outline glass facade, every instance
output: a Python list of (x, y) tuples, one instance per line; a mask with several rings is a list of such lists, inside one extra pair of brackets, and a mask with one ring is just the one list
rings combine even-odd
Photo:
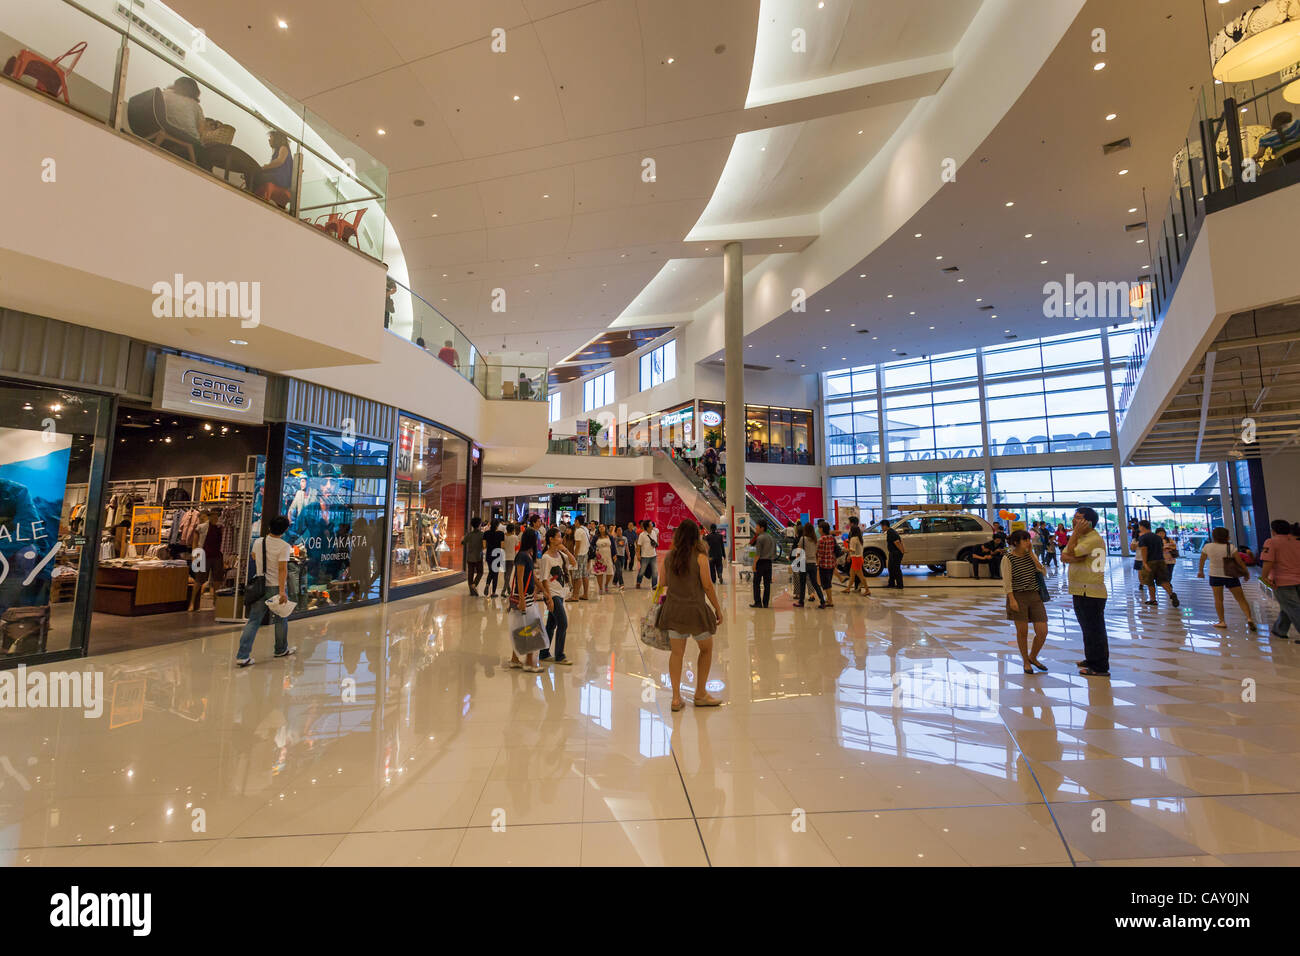
[(469, 516), (468, 487), (469, 443), (467, 439), (424, 420), (404, 414), (399, 417), (399, 439), (395, 470), (392, 540), (391, 587), (427, 583), (463, 571), (463, 540)]
[(646, 390), (672, 380), (676, 375), (676, 339), (641, 356), (639, 364), (640, 368), (640, 390)]
[(291, 521), (284, 538), (295, 548), (298, 610), (331, 608), (378, 599), (382, 592), (383, 558), (383, 534), (387, 521), (390, 444), (291, 423), (286, 432), (280, 511)]
[(92, 394), (0, 381), (0, 651), (10, 662), (63, 652), (77, 652), (84, 646), (92, 594), (87, 593), (96, 558), (100, 518), (92, 506), (91, 483), (102, 484), (104, 442), (95, 440), (109, 429), (109, 400)]
[[(1134, 331), (1127, 327), (1110, 331), (1094, 330), (828, 372), (823, 378), (827, 465), (861, 467), (861, 474), (830, 474), (831, 497), (840, 504), (858, 506), (864, 516), (916, 506), (945, 504), (980, 512), (1041, 510), (1045, 521), (1055, 502), (1116, 506), (1115, 438), (1107, 400), (1107, 381), (1122, 377), (1123, 359), (1111, 358), (1109, 377), (1104, 356), (1125, 356)], [(1000, 467), (1000, 460), (1029, 455), (1068, 456), (1050, 467)], [(1119, 343), (1107, 353), (1105, 335)]]
[[(746, 404), (746, 460), (765, 463), (815, 465), (813, 417), (812, 410)], [(700, 401), (701, 422), (705, 443), (718, 449), (725, 445), (725, 406), (722, 402)]]

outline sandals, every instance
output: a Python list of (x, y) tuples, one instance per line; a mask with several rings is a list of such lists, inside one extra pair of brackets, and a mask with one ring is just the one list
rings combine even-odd
[(1026, 663), (1023, 668), (1024, 674), (1029, 675), (1033, 675), (1035, 672), (1033, 668), (1030, 664)]
[(693, 698), (692, 703), (697, 707), (716, 707), (721, 705), (722, 700), (707, 695), (703, 698)]
[(1030, 663), (1035, 667), (1044, 672), (1048, 672), (1048, 667), (1036, 659), (1030, 661)]
[(678, 712), (684, 709), (684, 702), (680, 699), (675, 699), (671, 704), (671, 709), (673, 713)]
[(1083, 667), (1078, 672), (1080, 676), (1091, 677), (1099, 677), (1108, 678), (1110, 677), (1109, 672), (1105, 672), (1097, 671), (1089, 667)]

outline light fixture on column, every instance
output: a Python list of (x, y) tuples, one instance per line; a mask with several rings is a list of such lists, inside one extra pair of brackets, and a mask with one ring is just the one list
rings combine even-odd
[(1212, 40), (1210, 50), (1214, 77), (1226, 83), (1234, 83), (1257, 79), (1275, 73), (1300, 60), (1300, 0), (1266, 0), (1227, 23)]

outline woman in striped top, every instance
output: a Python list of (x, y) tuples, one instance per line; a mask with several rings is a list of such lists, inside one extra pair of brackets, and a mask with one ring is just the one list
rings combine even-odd
[[(1006, 598), (1008, 619), (1015, 623), (1018, 646), (1022, 657), (1024, 674), (1033, 674), (1035, 666), (1044, 672), (1049, 669), (1037, 659), (1048, 634), (1047, 612), (1038, 587), (1038, 575), (1046, 572), (1033, 552), (1031, 534), (1023, 529), (1012, 532), (1009, 541), (1012, 550), (1007, 554), (1001, 577)], [(1034, 636), (1032, 650), (1028, 643), (1028, 624), (1032, 621), (1034, 625)]]

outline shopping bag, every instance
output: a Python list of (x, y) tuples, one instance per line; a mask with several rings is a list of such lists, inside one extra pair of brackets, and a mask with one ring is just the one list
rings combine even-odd
[(515, 653), (519, 655), (527, 655), (547, 648), (549, 644), (540, 605), (534, 603), (516, 618), (517, 626), (512, 629), (511, 635)]
[(641, 642), (648, 646), (660, 650), (669, 650), (671, 646), (667, 632), (658, 626), (664, 596), (666, 589), (664, 585), (660, 585), (653, 593), (650, 605), (641, 624), (640, 635)]
[(290, 616), (297, 608), (297, 603), (287, 598), (281, 603), (278, 595), (265, 603), (268, 610), (279, 617), (286, 618)]

